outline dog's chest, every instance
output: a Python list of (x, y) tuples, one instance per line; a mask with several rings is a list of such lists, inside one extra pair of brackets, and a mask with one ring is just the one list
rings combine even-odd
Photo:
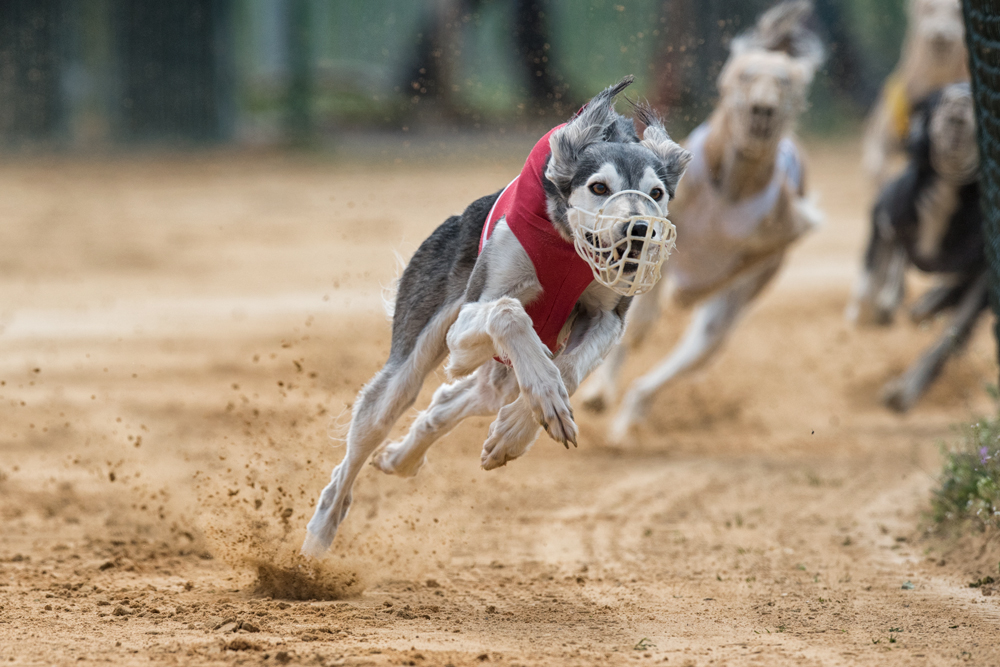
[(766, 188), (750, 197), (736, 201), (728, 200), (712, 181), (704, 156), (703, 148), (705, 135), (700, 129), (694, 132), (688, 145), (695, 156), (682, 183), (688, 194), (683, 211), (674, 217), (678, 232), (677, 249), (667, 266), (674, 281), (680, 289), (697, 289), (702, 285), (716, 282), (737, 268), (746, 256), (779, 246), (785, 239), (794, 239), (795, 233), (788, 215), (786, 189), (797, 190), (800, 167), (798, 153), (792, 140), (784, 140), (778, 152), (773, 176)]
[(917, 232), (914, 250), (918, 257), (925, 260), (933, 260), (940, 252), (942, 242), (948, 230), (952, 218), (959, 208), (960, 200), (958, 187), (939, 178), (933, 178), (928, 186), (921, 191), (916, 200), (917, 224)]

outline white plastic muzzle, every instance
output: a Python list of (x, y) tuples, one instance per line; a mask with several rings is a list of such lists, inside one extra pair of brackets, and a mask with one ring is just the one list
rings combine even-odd
[[(634, 296), (648, 291), (660, 280), (662, 266), (674, 248), (676, 240), (676, 228), (670, 220), (663, 216), (659, 203), (647, 194), (636, 190), (624, 190), (609, 196), (597, 213), (573, 206), (569, 210), (582, 215), (574, 230), (574, 244), (577, 252), (591, 268), (596, 281), (623, 296)], [(638, 195), (651, 202), (658, 215), (635, 215), (628, 217), (604, 214), (607, 206), (613, 199), (623, 195)]]

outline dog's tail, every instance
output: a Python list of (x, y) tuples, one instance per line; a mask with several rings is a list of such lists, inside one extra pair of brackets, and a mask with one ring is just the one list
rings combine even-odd
[(761, 15), (753, 28), (734, 39), (731, 45), (733, 55), (753, 50), (781, 51), (798, 60), (809, 65), (814, 72), (825, 60), (825, 51), (821, 39), (807, 24), (814, 11), (812, 0), (788, 0), (773, 7)]
[(392, 322), (395, 312), (396, 301), (399, 289), (399, 285), (402, 274), (407, 265), (407, 261), (399, 251), (394, 249), (393, 252), (395, 259), (396, 267), (395, 276), (389, 285), (381, 285), (381, 298), (384, 312), (388, 320)]

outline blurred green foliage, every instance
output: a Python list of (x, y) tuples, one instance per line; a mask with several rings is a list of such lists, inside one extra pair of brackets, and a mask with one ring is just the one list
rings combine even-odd
[(1000, 528), (1000, 417), (979, 419), (976, 423), (962, 427), (959, 441), (952, 448), (943, 450), (945, 461), (939, 484), (932, 497), (932, 517), (935, 522), (946, 525), (972, 525), (978, 528)]

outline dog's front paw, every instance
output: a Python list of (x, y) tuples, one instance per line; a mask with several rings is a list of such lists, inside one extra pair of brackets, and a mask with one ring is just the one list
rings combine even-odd
[(489, 470), (504, 466), (507, 462), (523, 455), (530, 447), (536, 439), (538, 428), (530, 407), (522, 396), (500, 410), (496, 420), (490, 426), (488, 437), (484, 443), (481, 459), (482, 468)]
[(568, 448), (571, 441), (577, 447), (577, 436), (578, 432), (568, 394), (560, 378), (554, 381), (542, 383), (538, 385), (522, 386), (522, 395), (527, 402), (538, 423), (542, 426), (552, 439), (563, 444)]

